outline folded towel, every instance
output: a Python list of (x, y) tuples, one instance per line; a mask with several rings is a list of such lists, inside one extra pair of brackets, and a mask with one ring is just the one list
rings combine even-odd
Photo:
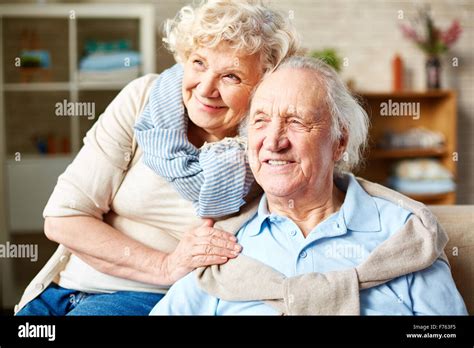
[(78, 78), (80, 82), (122, 82), (126, 83), (136, 78), (140, 75), (140, 66), (133, 66), (135, 67), (114, 69), (103, 71), (79, 71)]
[(82, 58), (79, 65), (80, 70), (96, 71), (99, 70), (108, 70), (122, 68), (126, 68), (140, 65), (141, 61), (140, 53), (133, 51), (122, 51), (124, 52), (104, 53), (95, 53)]
[(441, 147), (445, 142), (445, 137), (443, 133), (427, 129), (423, 127), (416, 127), (403, 132), (396, 132), (390, 131), (385, 133), (383, 138), (379, 141), (379, 145), (383, 148), (422, 148)]
[(119, 39), (121, 40), (108, 41), (86, 40), (84, 47), (84, 49), (87, 55), (95, 53), (106, 53), (124, 51), (130, 51), (132, 47), (131, 41), (126, 39)]
[(443, 166), (438, 160), (434, 159), (426, 159), (422, 158), (418, 159), (403, 160), (396, 163), (392, 168), (393, 176), (404, 179), (414, 180), (423, 179), (451, 179), (453, 176), (450, 171)]
[(455, 190), (456, 186), (452, 179), (413, 179), (415, 180), (401, 178), (393, 176), (389, 178), (389, 186), (399, 192), (406, 194), (435, 194), (451, 192)]

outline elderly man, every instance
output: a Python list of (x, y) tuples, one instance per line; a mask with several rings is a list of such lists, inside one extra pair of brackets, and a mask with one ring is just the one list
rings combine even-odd
[[(293, 57), (285, 61), (259, 85), (252, 100), (248, 127), (250, 163), (254, 176), (265, 192), (255, 215), (236, 235), (243, 248), (242, 254), (257, 260), (289, 277), (315, 272), (323, 273), (355, 267), (365, 260), (375, 248), (403, 227), (412, 216), (411, 212), (386, 200), (369, 195), (361, 186), (352, 174), (346, 173), (359, 163), (361, 151), (366, 143), (368, 123), (366, 114), (348, 92), (334, 71), (321, 62), (301, 57)], [(448, 264), (440, 258), (428, 268), (396, 278), (381, 285), (360, 291), (360, 315), (380, 314), (422, 315), (437, 314), (467, 314), (464, 303), (453, 281)], [(210, 295), (198, 285), (195, 274), (189, 274), (173, 286), (163, 300), (156, 305), (151, 314), (199, 314), (212, 315), (235, 314), (280, 314), (275, 309), (262, 301), (226, 301)]]

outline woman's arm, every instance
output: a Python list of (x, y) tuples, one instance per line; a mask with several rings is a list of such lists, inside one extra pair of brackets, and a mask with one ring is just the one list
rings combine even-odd
[(166, 254), (148, 247), (134, 240), (102, 221), (92, 217), (77, 216), (75, 217), (46, 217), (44, 229), (46, 235), (49, 239), (65, 246), (73, 253), (98, 271), (115, 276), (138, 281), (155, 284), (166, 284), (163, 272), (159, 269)]
[(236, 239), (232, 234), (212, 228), (212, 220), (206, 220), (203, 225), (193, 229), (186, 233), (174, 252), (170, 254), (165, 253), (149, 247), (127, 236), (104, 222), (92, 217), (77, 216), (75, 217), (49, 217), (45, 219), (45, 233), (48, 238), (67, 247), (72, 253), (97, 270), (104, 273), (119, 277), (156, 285), (170, 285), (197, 267), (225, 263), (230, 258), (236, 257), (240, 248), (236, 246)]
[(91, 129), (84, 140), (84, 145), (74, 160), (60, 177), (43, 213), (45, 220), (45, 232), (48, 238), (65, 246), (77, 256), (99, 271), (115, 276), (148, 283), (166, 285), (172, 283), (200, 265), (225, 263), (231, 255), (229, 248), (234, 248), (231, 235), (213, 229), (207, 221), (205, 227), (198, 227), (187, 232), (174, 253), (168, 255), (134, 240), (102, 221), (102, 217), (109, 212), (113, 200), (123, 180), (132, 159), (133, 126), (136, 119), (140, 115), (147, 100), (147, 95), (154, 80), (152, 75), (147, 75), (128, 84), (110, 104)]

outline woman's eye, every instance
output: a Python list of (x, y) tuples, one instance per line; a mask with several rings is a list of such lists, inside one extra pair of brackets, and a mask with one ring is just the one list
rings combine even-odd
[(226, 77), (225, 78), (232, 80), (234, 82), (239, 82), (241, 81), (239, 77), (233, 74), (228, 74), (224, 76)]
[(195, 59), (194, 61), (193, 59), (193, 64), (198, 67), (200, 68), (204, 68), (204, 64), (201, 60)]

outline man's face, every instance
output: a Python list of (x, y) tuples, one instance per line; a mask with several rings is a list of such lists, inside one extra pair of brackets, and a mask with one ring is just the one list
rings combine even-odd
[(342, 152), (338, 143), (333, 141), (331, 134), (331, 118), (324, 99), (326, 93), (315, 73), (301, 69), (285, 68), (267, 76), (258, 88), (252, 101), (250, 110), (248, 136), (249, 140), (249, 156), (251, 168), (256, 179), (267, 194), (279, 197), (296, 196), (308, 190), (319, 191), (332, 180), (334, 164)]

